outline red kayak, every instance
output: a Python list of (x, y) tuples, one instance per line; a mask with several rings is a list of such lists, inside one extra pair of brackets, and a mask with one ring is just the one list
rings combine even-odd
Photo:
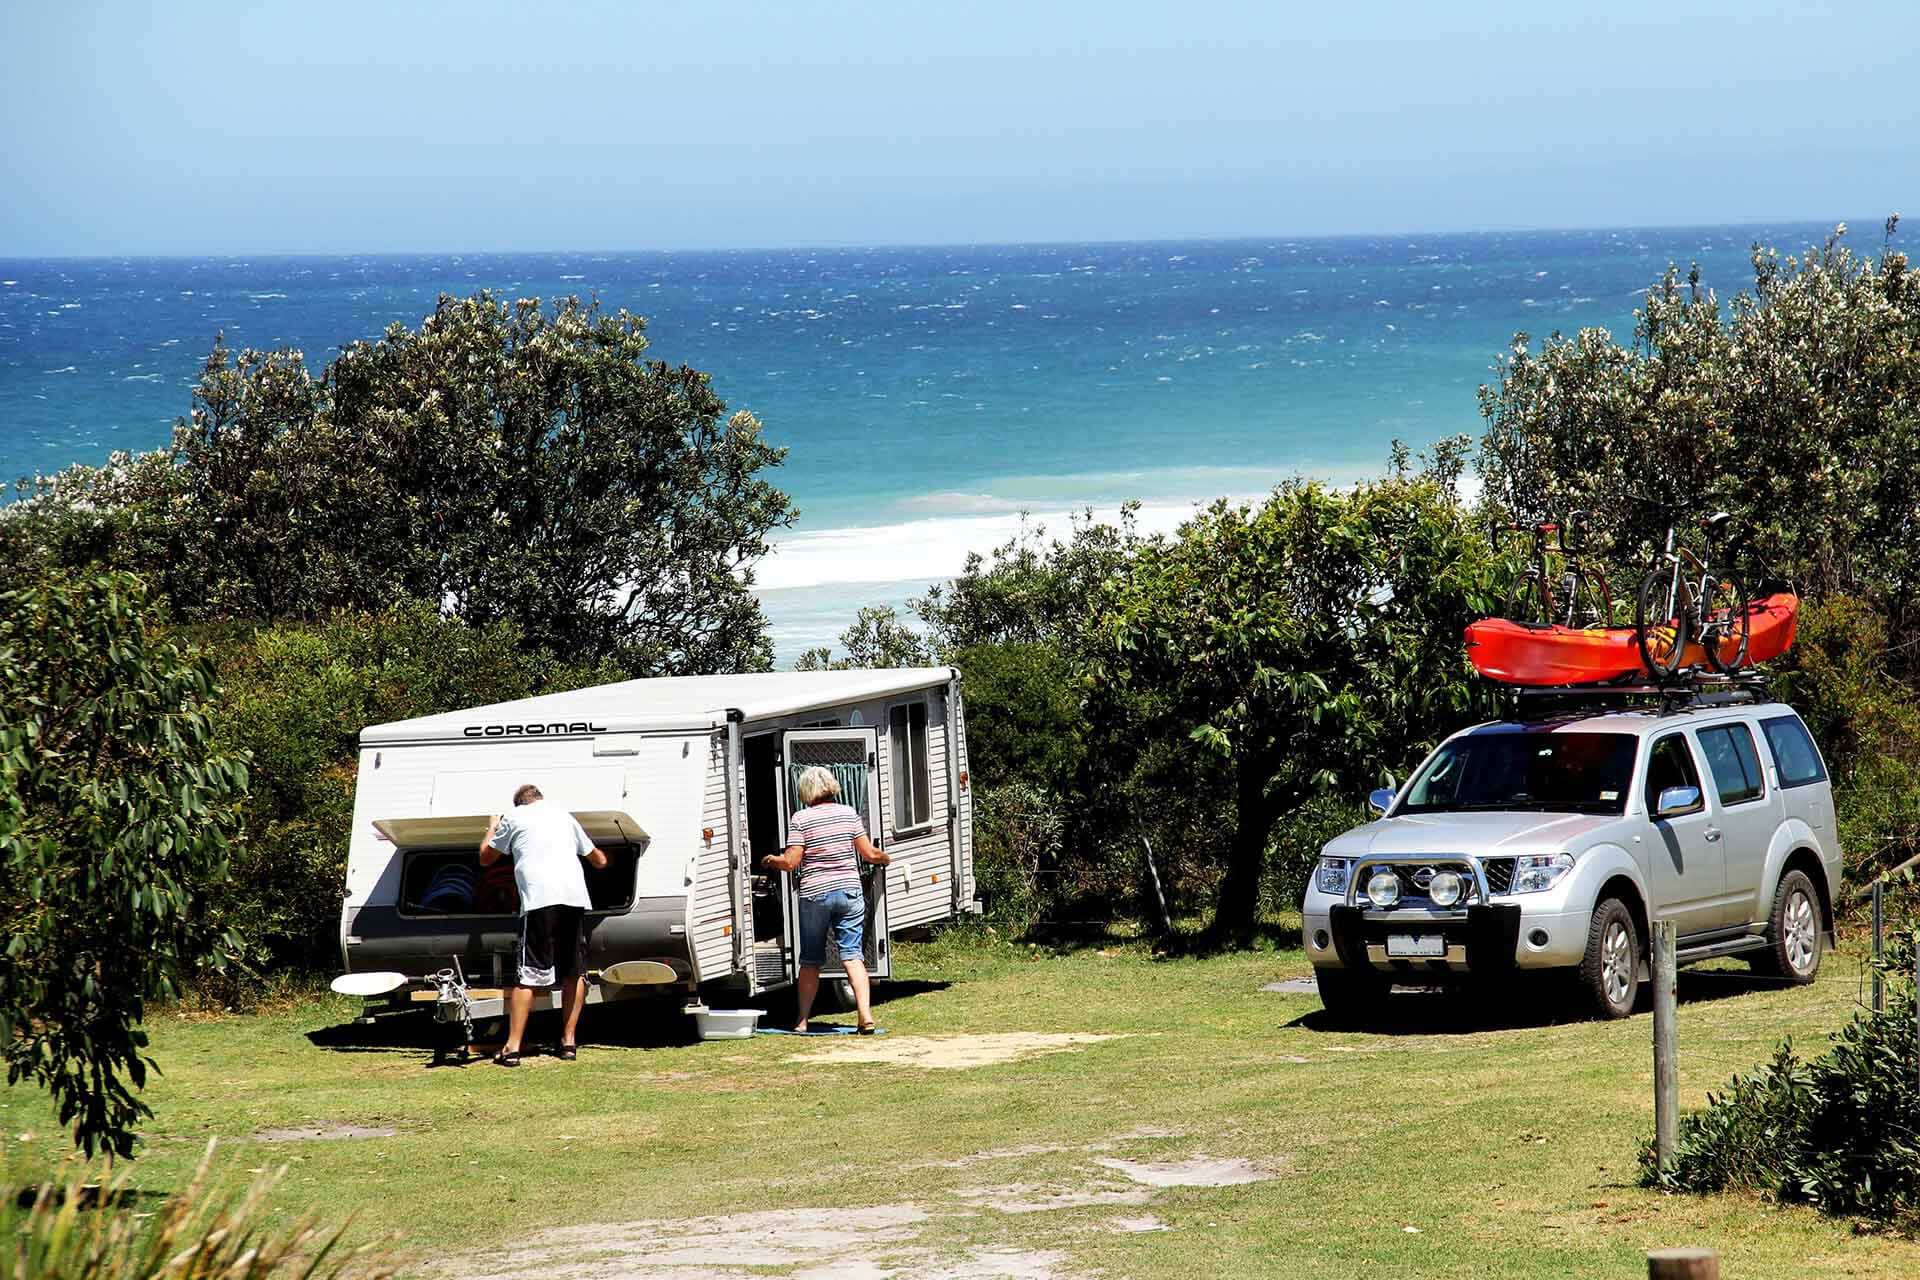
[[(1503, 619), (1482, 619), (1466, 626), (1465, 640), (1469, 658), (1481, 675), (1500, 682), (1528, 686), (1554, 686), (1599, 683), (1646, 673), (1633, 626), (1581, 630), (1555, 626), (1526, 626)], [(1784, 653), (1793, 642), (1799, 599), (1788, 592), (1749, 602), (1750, 636), (1746, 665), (1761, 663)], [(1682, 666), (1703, 665), (1706, 655), (1698, 643), (1690, 643), (1683, 658)]]

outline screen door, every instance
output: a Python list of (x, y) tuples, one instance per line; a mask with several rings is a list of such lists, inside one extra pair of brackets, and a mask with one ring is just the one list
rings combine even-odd
[[(797, 780), (808, 767), (825, 767), (840, 783), (841, 801), (856, 810), (865, 820), (868, 838), (882, 848), (876, 729), (870, 728), (795, 730), (783, 733), (781, 758), (782, 841), (786, 840), (785, 819), (800, 807), (797, 792)], [(885, 867), (860, 863), (866, 907), (865, 962), (871, 977), (890, 976), (890, 952), (887, 936)], [(788, 874), (787, 878), (791, 949), (796, 966), (799, 946), (797, 874)], [(844, 976), (844, 970), (830, 937), (822, 970), (823, 978)]]

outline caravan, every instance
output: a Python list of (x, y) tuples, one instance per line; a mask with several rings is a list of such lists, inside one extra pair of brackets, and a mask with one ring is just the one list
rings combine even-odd
[[(490, 817), (508, 809), (515, 788), (529, 781), (576, 816), (610, 861), (589, 871), (591, 1001), (674, 992), (692, 1013), (710, 996), (747, 997), (787, 986), (796, 978), (798, 911), (792, 876), (762, 869), (760, 858), (783, 847), (798, 773), (814, 764), (830, 768), (892, 863), (869, 870), (867, 964), (876, 979), (891, 975), (890, 936), (976, 909), (963, 704), (958, 672), (948, 667), (643, 679), (370, 727), (363, 732), (341, 923), (345, 975), (335, 988), (406, 1005), (438, 988), (443, 1019), (491, 1016), (499, 1000), (475, 998), (479, 989), (502, 987), (511, 977), (518, 924), (511, 874), (479, 867), (476, 854)], [(842, 976), (831, 957), (823, 981)]]

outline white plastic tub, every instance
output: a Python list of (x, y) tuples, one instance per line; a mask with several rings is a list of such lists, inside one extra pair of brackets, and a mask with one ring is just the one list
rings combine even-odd
[(746, 1039), (751, 1037), (758, 1019), (763, 1016), (764, 1011), (756, 1009), (735, 1010), (703, 1009), (695, 1012), (699, 1036), (704, 1040)]

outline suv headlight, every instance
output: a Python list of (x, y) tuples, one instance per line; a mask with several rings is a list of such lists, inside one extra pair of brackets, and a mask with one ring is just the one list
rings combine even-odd
[(1546, 891), (1556, 885), (1574, 866), (1574, 858), (1565, 852), (1551, 855), (1526, 855), (1518, 858), (1510, 892), (1516, 894)]
[(1315, 875), (1315, 885), (1323, 893), (1342, 897), (1346, 892), (1354, 860), (1347, 858), (1323, 857), (1319, 861)]

